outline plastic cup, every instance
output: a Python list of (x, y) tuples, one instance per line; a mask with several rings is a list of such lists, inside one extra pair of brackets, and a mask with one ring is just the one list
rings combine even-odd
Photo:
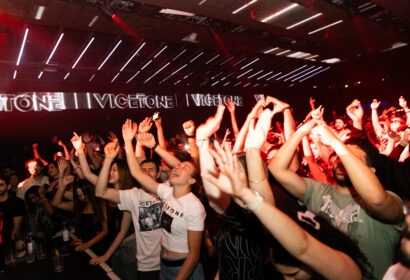
[(56, 255), (52, 257), (52, 261), (55, 273), (56, 272), (62, 272), (64, 269), (64, 257), (60, 255)]

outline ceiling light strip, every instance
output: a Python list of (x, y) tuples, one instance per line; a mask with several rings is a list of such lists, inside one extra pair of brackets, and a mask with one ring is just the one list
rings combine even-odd
[(221, 81), (217, 81), (212, 84), (210, 85), (213, 86), (219, 83)]
[(142, 44), (141, 45), (131, 57), (123, 66), (120, 70), (120, 72), (124, 70), (125, 68), (130, 62), (138, 53), (142, 48), (145, 44), (145, 42)]
[(315, 33), (330, 27), (338, 24), (343, 22), (343, 20), (339, 20), (339, 21), (334, 22), (330, 24), (317, 29), (309, 32), (308, 35), (311, 35)]
[(64, 33), (61, 33), (51, 53), (46, 62), (46, 64), (50, 64), (49, 63), (53, 56), (56, 50), (62, 39), (64, 35)]
[(171, 60), (174, 61), (184, 53), (186, 52), (186, 49), (185, 49), (176, 56)]
[(92, 27), (99, 17), (100, 16), (94, 16), (93, 18), (88, 25), (88, 27)]
[(25, 32), (22, 43), (18, 57), (16, 64), (17, 67), (20, 63), (21, 58), (24, 50), (25, 45), (29, 30), (27, 27), (25, 30)]
[(161, 71), (165, 68), (171, 63), (169, 62), (163, 66), (150, 77), (146, 80), (145, 81), (144, 83), (146, 83), (159, 73)]
[(96, 38), (92, 37), (91, 39), (83, 50), (79, 57), (77, 59), (75, 63), (73, 64), (72, 69), (74, 69), (84, 54), (94, 40)]
[(287, 74), (284, 75), (276, 79), (277, 80), (279, 80), (283, 78), (288, 76), (293, 73), (300, 70), (301, 69), (305, 68), (307, 65), (304, 65), (292, 71)]
[(186, 64), (184, 65), (169, 75), (169, 76), (162, 80), (162, 82), (166, 81), (168, 79), (172, 76), (174, 75), (181, 70), (187, 66), (189, 64)]
[(206, 65), (213, 61), (214, 60), (221, 55), (219, 54), (218, 54), (211, 59), (205, 63)]
[(299, 6), (299, 5), (295, 3), (291, 5), (273, 14), (272, 15), (265, 18), (260, 21), (262, 22), (266, 22), (280, 15), (289, 11), (298, 6)]
[(319, 56), (320, 55), (313, 55), (305, 58), (306, 60), (310, 60)]
[(149, 60), (141, 69), (141, 71), (145, 69), (152, 61), (153, 60)]
[(119, 75), (121, 72), (122, 71), (119, 72), (115, 75), (111, 81), (111, 83), (113, 83)]
[(243, 10), (244, 9), (257, 2), (259, 0), (253, 0), (245, 4), (239, 8), (232, 12), (232, 14), (236, 14)]
[(42, 18), (45, 8), (44, 6), (38, 6), (37, 13), (36, 11), (35, 19), (40, 20)]
[(167, 47), (167, 45), (163, 47), (154, 57), (154, 59), (158, 57)]
[(232, 73), (224, 77), (219, 81), (221, 81), (225, 80), (225, 79), (234, 74), (235, 73)]
[(252, 68), (243, 73), (238, 76), (237, 79), (238, 79), (248, 73), (252, 71), (253, 69)]
[(202, 52), (200, 53), (192, 59), (188, 62), (191, 63), (194, 61), (204, 53), (205, 52)]
[(13, 79), (16, 79), (17, 71), (16, 69), (13, 74)]
[(225, 61), (218, 65), (221, 66), (226, 63), (233, 59), (234, 57), (233, 56), (229, 58)]
[(234, 64), (233, 63), (233, 67), (237, 66), (239, 64), (243, 61), (247, 59), (247, 57), (244, 58)]
[(329, 67), (325, 68), (307, 77), (299, 81), (300, 82), (302, 82), (314, 76), (327, 70), (331, 68), (332, 67)]
[(257, 78), (257, 80), (259, 80), (267, 76), (272, 73), (273, 73), (273, 71), (269, 71), (269, 72)]
[(244, 66), (243, 66), (240, 68), (241, 70), (256, 62), (260, 60), (261, 59), (257, 58), (255, 59)]
[(120, 44), (121, 44), (122, 40), (119, 40), (117, 43), (108, 55), (101, 64), (98, 68), (97, 70), (99, 71), (111, 56)]
[(69, 71), (64, 77), (64, 81), (65, 80), (69, 77), (70, 73)]
[(259, 71), (254, 74), (253, 74), (246, 79), (250, 79), (255, 76), (263, 72), (265, 70), (261, 70)]
[(319, 67), (308, 72), (292, 80), (292, 82), (293, 82), (300, 79), (301, 78), (302, 78), (312, 73), (321, 69), (322, 68), (324, 67), (320, 66)]
[(312, 66), (304, 70), (302, 70), (302, 71), (291, 76), (285, 79), (284, 82), (289, 80), (295, 77), (297, 77), (297, 76), (302, 74), (316, 67), (317, 66)]
[(137, 71), (129, 80), (127, 80), (126, 84), (127, 82), (127, 84), (133, 80), (140, 72), (141, 71)]
[(270, 80), (279, 75), (283, 73), (281, 72), (278, 73), (266, 79), (266, 81)]
[(276, 50), (280, 48), (276, 47), (271, 49), (270, 49), (264, 52), (264, 54), (267, 54)]
[(288, 30), (300, 25), (313, 19), (318, 17), (322, 15), (322, 13), (317, 13), (319, 14), (316, 14), (310, 17), (296, 23), (285, 28)]
[(275, 54), (278, 56), (279, 56), (286, 53), (290, 52), (290, 50), (286, 50), (284, 51), (283, 51), (279, 53)]
[(43, 71), (41, 71), (38, 76), (38, 79), (42, 79), (41, 78), (43, 74)]
[(90, 82), (94, 79), (95, 75), (94, 73), (90, 78), (89, 81)]

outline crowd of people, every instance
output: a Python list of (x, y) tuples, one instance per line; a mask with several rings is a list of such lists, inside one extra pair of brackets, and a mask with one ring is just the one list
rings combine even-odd
[[(4, 163), (0, 176), (0, 251), (4, 252), (29, 233), (36, 240), (48, 240), (67, 225), (77, 238), (70, 242), (75, 251), (93, 250), (98, 256), (90, 260), (90, 266), (108, 262), (120, 279), (410, 279), (410, 216), (406, 216), (406, 205), (410, 198), (410, 110), (404, 97), (399, 97), (398, 106), (386, 109), (380, 114), (380, 101), (372, 100), (370, 116), (365, 116), (360, 100), (354, 100), (346, 109), (346, 116), (334, 115), (332, 120), (324, 120), (324, 107), (315, 105), (315, 100), (311, 97), (309, 114), (299, 124), (294, 120), (291, 105), (269, 95), (255, 104), (240, 129), (236, 120), (235, 103), (219, 104), (215, 114), (197, 127), (192, 120), (181, 122), (185, 135), (167, 141), (164, 136), (165, 119), (148, 117), (137, 124), (128, 118), (122, 126), (122, 138), (110, 132), (107, 143), (100, 137), (74, 133), (70, 144), (54, 138), (60, 148), (51, 163), (43, 159), (37, 144), (33, 144), (33, 157), (25, 163), (29, 176), (21, 182), (18, 172)], [(220, 127), (227, 108), (230, 116), (231, 125), (220, 140)]]

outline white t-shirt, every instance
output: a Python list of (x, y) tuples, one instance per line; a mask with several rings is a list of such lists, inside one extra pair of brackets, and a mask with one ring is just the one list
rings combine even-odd
[(19, 183), (18, 186), (16, 196), (24, 200), (26, 191), (33, 186), (38, 185), (38, 186), (42, 186), (46, 184), (48, 185), (49, 183), (49, 178), (46, 176), (41, 176), (43, 177), (39, 178), (30, 177)]
[(204, 222), (206, 215), (205, 209), (199, 199), (192, 193), (186, 195), (177, 199), (173, 195), (173, 188), (165, 184), (160, 184), (157, 190), (157, 194), (164, 202), (161, 220), (162, 229), (161, 244), (163, 246), (169, 251), (181, 253), (189, 253), (188, 244), (188, 230), (197, 231), (204, 231)]
[(161, 246), (160, 242), (161, 238), (161, 223), (162, 201), (155, 196), (148, 193), (141, 189), (135, 188), (127, 190), (120, 190), (120, 204), (118, 204), (118, 209), (128, 211), (131, 213), (136, 235), (136, 248), (138, 271), (154, 271), (160, 269), (160, 254)]

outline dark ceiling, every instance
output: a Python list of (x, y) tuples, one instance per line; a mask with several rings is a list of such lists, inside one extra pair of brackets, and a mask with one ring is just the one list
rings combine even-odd
[[(85, 89), (122, 90), (152, 87), (160, 88), (185, 87), (214, 89), (277, 87), (287, 87), (296, 84), (301, 85), (310, 78), (315, 79), (346, 61), (378, 54), (392, 47), (409, 42), (410, 8), (406, 0), (384, 1), (321, 0), (303, 1), (267, 0), (249, 1), (247, 7), (233, 14), (247, 2), (234, 0), (184, 0), (176, 1), (154, 0), (135, 1), (125, 0), (10, 0), (0, 2), (0, 89), (9, 91), (30, 89), (47, 90), (60, 88)], [(173, 9), (196, 14), (192, 16), (171, 15), (159, 12), (164, 8)], [(265, 22), (262, 20), (290, 6), (288, 11)], [(41, 19), (35, 19), (39, 5), (46, 7)], [(27, 36), (19, 65), (16, 65), (27, 29)], [(322, 61), (335, 58), (340, 59), (340, 64), (330, 64)], [(312, 17), (311, 21), (289, 28), (294, 24)], [(48, 60), (61, 35), (61, 40), (52, 57)], [(333, 23), (338, 23), (316, 32), (311, 32)], [(81, 59), (75, 63), (83, 52)]]

